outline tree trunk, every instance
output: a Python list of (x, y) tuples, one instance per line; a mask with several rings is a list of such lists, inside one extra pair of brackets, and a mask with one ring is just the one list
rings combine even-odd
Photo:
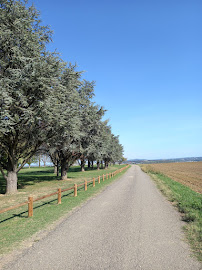
[(106, 160), (105, 165), (105, 169), (108, 169), (108, 162)]
[(54, 174), (57, 174), (57, 167), (58, 166), (54, 165)]
[(81, 160), (81, 171), (84, 172), (85, 170), (84, 166), (85, 168), (85, 161), (83, 157), (79, 160)]
[(39, 169), (41, 166), (41, 156), (39, 154), (39, 160), (38, 158), (39, 164)]
[(61, 162), (61, 180), (67, 180), (67, 170), (66, 161), (62, 161), (64, 162)]
[(29, 164), (29, 170), (31, 165), (32, 164)]
[(101, 169), (100, 168), (100, 163), (101, 162), (97, 161), (97, 170)]
[(59, 175), (59, 161), (57, 161), (57, 167), (56, 165), (57, 171), (57, 178)]
[(103, 160), (101, 160), (101, 169), (103, 169)]
[(91, 161), (91, 164), (93, 170), (94, 161)]
[(90, 164), (91, 166), (90, 161), (90, 160), (88, 160), (88, 168), (90, 168)]
[(18, 192), (17, 191), (17, 181), (18, 179), (17, 174), (15, 170), (11, 171), (8, 171), (7, 180), (6, 194), (10, 194)]

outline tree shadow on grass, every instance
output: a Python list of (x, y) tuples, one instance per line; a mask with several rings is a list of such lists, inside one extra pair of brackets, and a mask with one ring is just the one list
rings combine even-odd
[[(26, 185), (27, 186), (31, 186), (41, 182), (50, 181), (61, 180), (61, 176), (58, 176), (54, 175), (54, 171), (52, 166), (51, 168), (36, 168), (29, 170), (28, 168), (22, 169), (18, 175), (18, 189), (24, 189)], [(68, 173), (78, 173), (80, 172), (85, 176), (81, 171), (81, 169), (78, 165), (74, 167), (70, 167), (67, 174), (68, 176), (69, 179), (73, 179), (78, 177), (78, 175), (73, 176), (69, 176)], [(6, 190), (6, 180), (0, 174), (0, 194), (5, 194)], [(97, 167), (91, 168), (85, 167), (85, 171), (87, 172), (92, 171), (97, 171)], [(104, 169), (100, 169), (101, 172)]]
[[(81, 172), (81, 167), (77, 166), (73, 167), (70, 167), (68, 171), (69, 172)], [(85, 167), (85, 171), (90, 171), (94, 170), (97, 171), (97, 167), (92, 167), (94, 168), (90, 167), (92, 168)], [(101, 171), (101, 168), (100, 169)]]
[[(57, 177), (57, 176), (53, 174), (53, 168), (46, 170), (27, 171), (29, 170), (27, 169), (23, 171), (23, 169), (18, 175), (18, 189), (22, 189), (26, 186), (29, 186), (34, 185), (37, 183), (48, 181), (60, 180), (60, 176)], [(5, 194), (6, 190), (6, 180), (2, 177), (4, 176), (0, 176), (0, 194)]]

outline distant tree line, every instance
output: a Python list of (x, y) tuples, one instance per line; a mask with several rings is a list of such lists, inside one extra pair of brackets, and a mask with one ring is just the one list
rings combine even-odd
[(67, 179), (67, 172), (69, 168), (76, 160), (80, 160), (81, 170), (84, 170), (85, 161), (92, 165), (96, 160), (98, 170), (102, 166), (108, 167), (109, 162), (121, 162), (123, 158), (123, 148), (117, 136), (112, 133), (107, 121), (101, 121), (105, 111), (102, 106), (97, 105), (93, 101), (95, 83), (81, 79), (82, 72), (77, 70), (75, 65), (65, 63), (56, 52), (47, 51), (46, 45), (51, 41), (52, 32), (49, 27), (41, 25), (38, 12), (34, 6), (27, 6), (27, 1), (7, 0), (0, 0), (0, 7), (0, 170), (7, 183), (7, 193), (13, 193), (17, 191), (17, 175), (26, 163), (30, 163), (35, 153), (44, 153), (49, 155), (58, 173), (61, 167), (61, 179)]

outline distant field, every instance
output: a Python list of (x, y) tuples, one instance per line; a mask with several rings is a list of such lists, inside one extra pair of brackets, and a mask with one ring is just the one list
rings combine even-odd
[(197, 192), (202, 194), (202, 162), (183, 162), (181, 163), (173, 163), (153, 164), (141, 165), (141, 167), (143, 167), (145, 171), (152, 172), (161, 173), (180, 183), (189, 187), (193, 190)]

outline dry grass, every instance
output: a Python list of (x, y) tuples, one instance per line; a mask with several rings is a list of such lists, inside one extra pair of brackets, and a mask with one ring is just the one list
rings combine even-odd
[(157, 173), (161, 173), (180, 183), (189, 187), (194, 191), (198, 192), (198, 193), (202, 194), (202, 162), (184, 162), (182, 163), (169, 163), (155, 164), (143, 165), (147, 171), (155, 172)]

